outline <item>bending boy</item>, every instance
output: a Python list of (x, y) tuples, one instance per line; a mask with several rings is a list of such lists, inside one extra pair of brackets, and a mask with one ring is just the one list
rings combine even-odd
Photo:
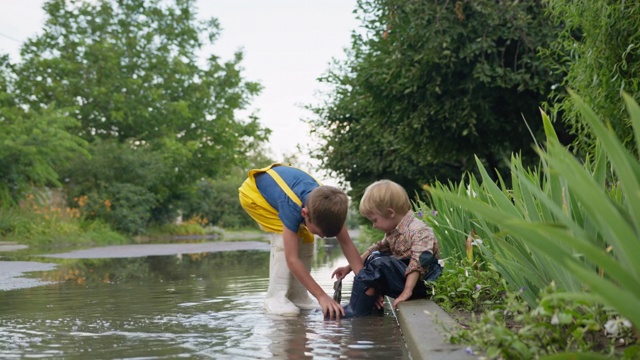
[[(368, 186), (361, 200), (359, 212), (372, 222), (373, 227), (385, 232), (384, 239), (373, 245), (361, 255), (365, 265), (360, 271), (354, 270), (355, 276), (349, 304), (345, 309), (347, 317), (369, 315), (377, 308), (383, 307), (381, 299), (385, 295), (395, 298), (393, 305), (394, 309), (401, 301), (427, 297), (426, 281), (433, 281), (441, 275), (442, 268), (438, 261), (439, 253), (438, 242), (431, 228), (414, 215), (408, 195), (402, 186), (389, 180), (380, 180)], [(352, 270), (348, 265), (336, 269), (332, 275), (341, 280)]]
[[(269, 285), (265, 301), (265, 308), (268, 313), (283, 315), (297, 315), (301, 309), (309, 309), (321, 307), (325, 317), (338, 318), (345, 315), (344, 309), (327, 294), (310, 275), (310, 266), (313, 253), (314, 234), (323, 237), (336, 237), (349, 264), (355, 269), (362, 269), (362, 260), (346, 229), (345, 222), (348, 209), (348, 198), (343, 191), (335, 187), (322, 185), (306, 172), (296, 168), (279, 164), (273, 164), (265, 168), (251, 170), (239, 190), (240, 203), (245, 210), (260, 226), (263, 230), (280, 235), (271, 237), (271, 246), (269, 276)], [(307, 290), (316, 298), (317, 302), (310, 298)]]

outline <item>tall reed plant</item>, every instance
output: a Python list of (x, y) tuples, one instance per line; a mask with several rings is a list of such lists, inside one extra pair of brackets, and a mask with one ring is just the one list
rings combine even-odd
[[(452, 206), (458, 206), (470, 213), (469, 222), (494, 226), (490, 236), (495, 254), (495, 261), (503, 265), (499, 268), (509, 276), (540, 288), (551, 280), (568, 292), (557, 295), (603, 303), (631, 321), (637, 329), (640, 324), (640, 313), (636, 309), (640, 301), (640, 213), (640, 163), (637, 156), (626, 149), (620, 140), (576, 94), (570, 93), (582, 116), (582, 121), (591, 128), (597, 139), (592, 156), (581, 162), (559, 142), (548, 117), (543, 113), (542, 118), (547, 138), (546, 148), (538, 147), (541, 163), (540, 170), (525, 169), (515, 155), (512, 164), (512, 189), (508, 190), (492, 181), (480, 161), (476, 160), (483, 178), (479, 190), (486, 195), (474, 197), (458, 193), (444, 187), (434, 187), (431, 191), (432, 196)], [(634, 131), (636, 143), (640, 146), (640, 106), (626, 93), (624, 97)], [(533, 293), (524, 298), (531, 302)]]
[[(456, 261), (465, 261), (472, 265), (491, 264), (493, 269), (497, 270), (507, 282), (509, 290), (519, 293), (529, 304), (534, 305), (537, 301), (538, 293), (552, 281), (556, 281), (561, 289), (578, 289), (581, 282), (560, 266), (528, 246), (526, 242), (504, 231), (499, 225), (486, 220), (467, 208), (460, 206), (459, 201), (438, 195), (445, 192), (455, 199), (462, 197), (479, 202), (511, 208), (511, 212), (519, 214), (527, 221), (537, 221), (548, 216), (547, 212), (537, 210), (541, 208), (536, 199), (522, 189), (521, 180), (526, 179), (532, 182), (539, 182), (540, 187), (549, 191), (550, 183), (536, 170), (525, 169), (519, 157), (513, 156), (511, 163), (511, 173), (522, 173), (524, 178), (513, 178), (511, 189), (500, 179), (497, 185), (491, 181), (482, 164), (478, 163), (483, 177), (483, 184), (479, 183), (473, 175), (468, 175), (468, 181), (445, 185), (437, 182), (432, 189), (434, 211), (419, 211), (419, 213), (432, 214), (425, 219), (433, 228), (446, 258)], [(417, 201), (418, 209), (424, 208), (426, 203)]]
[[(455, 262), (467, 259), (471, 262), (478, 260), (479, 252), (474, 256), (468, 248), (467, 239), (478, 240), (486, 237), (485, 229), (489, 228), (491, 233), (495, 229), (481, 220), (473, 221), (471, 212), (441, 197), (431, 197), (428, 202), (422, 200), (417, 195), (414, 205), (416, 214), (431, 226), (440, 244), (442, 256), (451, 259)], [(433, 187), (451, 192), (457, 196), (472, 197), (479, 197), (482, 202), (488, 199), (482, 199), (485, 195), (476, 179), (472, 174), (468, 174), (458, 183), (450, 182), (446, 185), (436, 182)], [(431, 187), (425, 186), (425, 190), (430, 191)], [(474, 241), (476, 246), (480, 241)]]

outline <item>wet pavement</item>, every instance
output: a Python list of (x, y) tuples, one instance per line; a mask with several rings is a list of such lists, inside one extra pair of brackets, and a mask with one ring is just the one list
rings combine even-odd
[[(35, 257), (44, 258), (79, 259), (126, 258), (173, 255), (207, 253), (243, 250), (254, 250), (269, 251), (269, 243), (257, 241), (231, 241), (229, 242), (175, 243), (169, 244), (137, 244), (97, 247), (61, 253), (35, 255)], [(31, 261), (2, 261), (1, 253), (13, 252), (27, 248), (26, 245), (5, 242), (0, 244), (0, 291), (27, 288), (49, 284), (42, 280), (24, 277), (25, 273), (39, 271), (49, 271), (55, 269), (59, 264)]]
[(78, 250), (62, 253), (39, 255), (44, 257), (73, 259), (120, 258), (124, 258), (186, 254), (206, 253), (226, 251), (251, 250), (260, 250), (269, 251), (270, 245), (264, 242), (250, 241), (240, 241), (238, 242), (216, 242), (165, 244), (141, 244), (109, 246)]
[[(207, 253), (230, 251), (251, 250), (269, 251), (270, 247), (267, 234), (258, 232), (235, 232), (223, 234), (223, 238), (241, 239), (241, 241), (220, 241), (189, 243), (175, 243), (137, 244), (106, 246), (75, 250), (62, 253), (31, 255), (40, 258), (77, 259), (124, 258), (155, 256)], [(28, 246), (12, 242), (0, 242), (0, 291), (25, 288), (48, 284), (42, 281), (23, 277), (25, 273), (37, 271), (46, 271), (55, 269), (58, 264), (30, 261), (2, 261), (3, 253), (13, 253), (28, 248)], [(350, 230), (351, 238), (359, 237), (360, 230)], [(254, 241), (250, 239), (256, 239), (261, 241)]]
[(28, 246), (15, 243), (16, 242), (4, 242), (0, 241), (0, 253), (5, 252), (11, 252), (28, 248)]
[(57, 264), (46, 263), (26, 261), (0, 261), (0, 290), (12, 290), (32, 287), (49, 284), (50, 283), (38, 279), (24, 278), (23, 274), (27, 272), (40, 271), (49, 271), (56, 268)]

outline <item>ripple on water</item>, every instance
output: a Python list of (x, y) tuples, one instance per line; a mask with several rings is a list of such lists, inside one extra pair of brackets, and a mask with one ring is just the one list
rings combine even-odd
[[(388, 314), (382, 317), (325, 321), (320, 311), (303, 311), (299, 317), (283, 317), (264, 314), (263, 303), (268, 283), (268, 253), (248, 263), (237, 260), (229, 254), (201, 257), (197, 260), (169, 258), (143, 260), (137, 259), (130, 264), (121, 259), (90, 263), (96, 273), (101, 265), (113, 273), (122, 272), (130, 275), (112, 276), (109, 283), (79, 283), (68, 282), (0, 293), (0, 358), (23, 358), (32, 357), (150, 359), (173, 358), (259, 359), (264, 358), (386, 358), (409, 359), (395, 318)], [(326, 291), (332, 291), (333, 280), (330, 275), (336, 265), (329, 263), (314, 269), (313, 276)], [(343, 298), (348, 298), (350, 282), (348, 278), (343, 289)], [(129, 265), (136, 269), (125, 271)]]

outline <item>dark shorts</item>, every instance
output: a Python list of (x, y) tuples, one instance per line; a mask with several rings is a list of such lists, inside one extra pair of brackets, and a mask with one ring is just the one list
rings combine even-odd
[[(376, 251), (370, 255), (365, 261), (363, 269), (357, 274), (354, 280), (354, 287), (357, 281), (362, 284), (364, 289), (374, 288), (377, 294), (381, 294), (395, 298), (399, 296), (404, 289), (406, 281), (405, 272), (410, 260), (409, 258), (399, 259), (391, 256), (385, 253), (381, 253)], [(427, 295), (427, 289), (425, 285), (425, 281), (434, 281), (442, 274), (442, 268), (435, 257), (432, 256), (421, 265), (428, 269), (426, 275), (416, 283), (411, 299), (418, 298), (425, 298)]]

